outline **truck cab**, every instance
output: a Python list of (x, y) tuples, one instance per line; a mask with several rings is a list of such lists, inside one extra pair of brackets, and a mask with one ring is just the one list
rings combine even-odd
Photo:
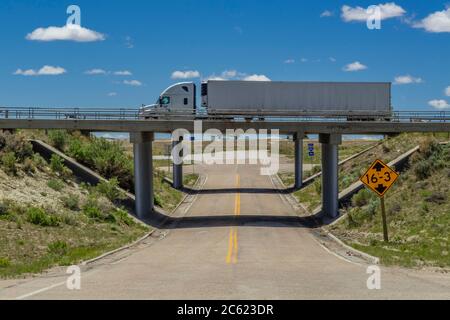
[(195, 115), (196, 111), (196, 85), (192, 82), (183, 82), (172, 85), (162, 92), (155, 104), (149, 105), (145, 105), (140, 108), (139, 117), (146, 119), (158, 118), (170, 113), (172, 116), (177, 114), (182, 115)]

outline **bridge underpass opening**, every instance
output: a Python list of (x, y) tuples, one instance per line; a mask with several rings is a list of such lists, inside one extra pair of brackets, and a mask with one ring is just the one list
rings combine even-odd
[[(142, 219), (148, 219), (154, 214), (153, 171), (152, 145), (154, 138), (154, 132), (130, 133), (130, 141), (133, 145), (135, 184), (136, 210), (137, 216)], [(319, 141), (322, 145), (322, 215), (335, 219), (339, 214), (338, 199), (338, 150), (339, 146), (342, 142), (342, 136), (337, 134), (319, 134)], [(306, 135), (302, 132), (298, 132), (294, 134), (294, 144), (295, 152), (294, 167), (295, 175), (294, 190), (298, 190), (302, 187), (303, 169), (303, 140)], [(183, 170), (182, 165), (173, 164), (173, 187), (179, 189), (183, 187)], [(184, 140), (180, 137), (179, 141), (172, 141), (172, 147), (179, 145)]]

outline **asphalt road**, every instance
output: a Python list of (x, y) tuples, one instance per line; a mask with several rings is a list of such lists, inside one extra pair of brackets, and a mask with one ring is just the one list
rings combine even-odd
[(435, 272), (415, 271), (397, 268), (381, 268), (381, 290), (371, 290), (367, 289), (367, 264), (348, 261), (321, 246), (309, 228), (301, 225), (293, 209), (274, 188), (271, 178), (259, 175), (259, 169), (256, 165), (199, 167), (207, 177), (200, 193), (191, 197), (177, 211), (165, 229), (158, 232), (138, 246), (102, 260), (82, 269), (80, 290), (67, 290), (65, 269), (58, 268), (45, 275), (30, 279), (0, 281), (0, 298), (7, 299), (243, 299), (450, 299), (450, 275)]

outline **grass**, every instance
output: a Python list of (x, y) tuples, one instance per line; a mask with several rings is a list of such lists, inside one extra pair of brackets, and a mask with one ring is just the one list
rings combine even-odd
[(58, 179), (52, 179), (47, 182), (47, 186), (56, 191), (60, 191), (64, 189), (64, 182)]
[[(7, 165), (0, 167), (0, 178), (5, 189), (0, 190), (0, 278), (17, 277), (37, 273), (56, 265), (71, 265), (97, 256), (107, 251), (115, 249), (133, 241), (148, 232), (148, 228), (136, 222), (125, 211), (114, 204), (120, 195), (116, 190), (117, 182), (113, 179), (98, 186), (83, 188), (66, 167), (60, 158), (53, 157), (49, 165), (42, 157), (33, 153), (22, 132), (18, 136), (0, 132), (0, 163)], [(15, 173), (11, 174), (8, 160), (16, 158)], [(58, 140), (61, 144), (66, 140), (60, 140), (62, 133), (57, 133)]]
[(199, 175), (197, 174), (188, 174), (183, 177), (184, 181), (183, 180), (184, 185), (190, 187), (194, 186), (196, 182), (198, 179)]
[(37, 273), (56, 265), (69, 265), (76, 264), (83, 260), (90, 259), (110, 250), (117, 248), (133, 241), (144, 234), (149, 229), (134, 222), (125, 211), (112, 207), (97, 207), (101, 217), (113, 217), (113, 219), (106, 218), (102, 219), (85, 214), (81, 214), (71, 210), (56, 213), (47, 211), (43, 208), (33, 207), (28, 208), (12, 201), (8, 201), (8, 209), (6, 214), (1, 215), (0, 220), (0, 277), (7, 278), (20, 276), (24, 274)]
[[(399, 265), (407, 267), (431, 267), (450, 268), (450, 189), (450, 146), (439, 146), (430, 140), (426, 140), (421, 142), (421, 151), (411, 159), (411, 168), (402, 174), (397, 182), (386, 197), (386, 205), (390, 240), (388, 244), (383, 241), (380, 208), (378, 199), (366, 190), (360, 191), (353, 199), (353, 205), (346, 210), (347, 216), (341, 222), (329, 228), (333, 233), (355, 248), (380, 258), (381, 262), (386, 265)], [(424, 161), (429, 162), (426, 178), (422, 174), (422, 165)]]

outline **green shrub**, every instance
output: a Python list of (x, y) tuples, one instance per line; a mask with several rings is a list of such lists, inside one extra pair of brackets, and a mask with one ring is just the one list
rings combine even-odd
[(0, 268), (4, 268), (10, 266), (10, 260), (7, 258), (0, 257)]
[(55, 227), (59, 225), (59, 219), (55, 216), (47, 214), (42, 208), (41, 208), (32, 207), (27, 210), (27, 221), (33, 224), (45, 227)]
[[(366, 212), (371, 219), (376, 214), (379, 207), (379, 202), (375, 200), (372, 199), (367, 207)], [(401, 210), (401, 206), (400, 209), (398, 210)], [(397, 213), (396, 211), (395, 213)]]
[(68, 134), (66, 131), (62, 130), (51, 130), (48, 132), (48, 136), (50, 140), (51, 145), (60, 150), (63, 151), (66, 145), (68, 138)]
[(112, 202), (116, 202), (115, 201), (124, 199), (124, 196), (122, 192), (118, 189), (119, 185), (118, 179), (114, 177), (108, 181), (102, 181), (96, 186), (96, 190), (107, 198)]
[(17, 173), (17, 165), (16, 167), (17, 160), (15, 155), (14, 152), (9, 152), (7, 153), (2, 155), (1, 159), (2, 165), (6, 173), (16, 175)]
[(358, 225), (353, 217), (353, 214), (350, 212), (348, 212), (347, 217), (347, 227), (351, 229), (352, 228), (356, 228)]
[(25, 214), (26, 212), (26, 208), (9, 199), (6, 199), (1, 202), (2, 203), (3, 211), (4, 214), (10, 216), (10, 218), (13, 216)]
[(433, 154), (438, 153), (442, 151), (442, 147), (436, 139), (432, 138), (427, 138), (420, 143), (420, 154), (422, 155), (423, 159), (426, 159), (433, 155)]
[(128, 226), (131, 226), (135, 224), (134, 220), (133, 220), (125, 210), (121, 209), (117, 209), (114, 213), (115, 216), (117, 221), (121, 222)]
[(48, 165), (46, 160), (39, 154), (38, 153), (34, 153), (32, 157), (32, 160), (36, 168), (40, 168), (38, 169), (42, 170)]
[(79, 204), (80, 200), (78, 195), (70, 194), (70, 195), (62, 197), (61, 200), (63, 203), (64, 207), (69, 209), (73, 211), (75, 211), (79, 210)]
[(163, 204), (158, 194), (154, 194), (154, 205), (160, 207), (162, 207)]
[(321, 172), (322, 169), (321, 166), (313, 166), (312, 171), (311, 169), (311, 174), (313, 175), (318, 173)]
[(76, 226), (78, 225), (78, 221), (77, 217), (73, 214), (66, 213), (61, 215), (61, 222), (67, 225), (72, 226)]
[(102, 213), (102, 211), (99, 206), (98, 202), (95, 198), (91, 197), (87, 200), (87, 201), (83, 207), (83, 213), (88, 217), (92, 219), (99, 220), (103, 220), (104, 216)]
[(111, 141), (101, 138), (96, 138), (94, 137), (85, 142), (77, 138), (77, 142), (71, 141), (69, 148), (69, 155), (73, 157), (78, 161), (87, 165), (108, 179), (119, 177), (119, 182), (122, 187), (128, 190), (132, 190), (133, 180), (132, 160), (126, 153), (121, 143), (117, 141)]
[(36, 172), (36, 168), (31, 158), (26, 158), (24, 161), (23, 166), (23, 168), (22, 166), (24, 172), (29, 174), (34, 173)]
[(58, 173), (62, 178), (68, 178), (72, 175), (72, 171), (68, 168), (65, 166), (64, 161), (61, 157), (55, 154), (51, 157), (50, 165), (51, 169), (54, 173)]
[(50, 161), (50, 167), (52, 171), (58, 173), (62, 173), (65, 166), (64, 163), (63, 159), (59, 156), (55, 154), (53, 154)]
[(62, 256), (66, 254), (67, 254), (69, 247), (67, 243), (63, 241), (58, 241), (60, 240), (48, 244), (48, 252), (53, 255)]
[(353, 206), (358, 207), (362, 207), (368, 204), (370, 199), (372, 198), (372, 195), (370, 191), (366, 189), (362, 189), (362, 190), (357, 193), (357, 194), (353, 196), (352, 201)]
[(31, 143), (21, 134), (12, 134), (6, 131), (4, 132), (0, 132), (0, 151), (3, 151), (4, 153), (8, 153), (12, 152), (17, 158), (21, 163), (25, 158), (33, 156), (33, 151)]
[(430, 210), (428, 204), (426, 202), (422, 202), (421, 205), (421, 212), (424, 214), (428, 213)]
[(9, 205), (7, 203), (1, 202), (0, 203), (0, 216), (5, 216), (9, 214)]
[(52, 189), (58, 192), (62, 190), (64, 187), (64, 183), (60, 180), (56, 179), (52, 179), (47, 182), (47, 186)]
[(87, 162), (86, 151), (86, 147), (84, 143), (79, 139), (75, 138), (71, 139), (70, 138), (67, 149), (67, 154), (74, 158), (75, 159), (81, 162)]
[(322, 186), (321, 181), (317, 180), (313, 183), (315, 192), (319, 195), (321, 195), (322, 190)]
[(427, 178), (432, 175), (433, 164), (428, 160), (420, 160), (414, 167), (414, 172), (418, 180), (423, 180)]

